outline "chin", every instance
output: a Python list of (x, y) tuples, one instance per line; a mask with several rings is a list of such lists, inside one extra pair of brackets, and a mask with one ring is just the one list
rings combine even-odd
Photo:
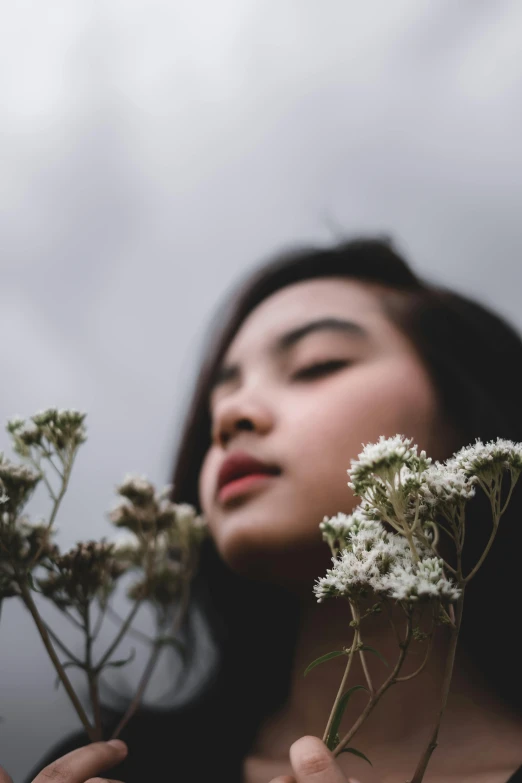
[(219, 534), (214, 536), (215, 545), (221, 557), (230, 569), (239, 575), (252, 580), (280, 585), (300, 594), (312, 597), (313, 586), (316, 579), (325, 574), (327, 568), (331, 566), (331, 553), (326, 544), (318, 537), (306, 539), (280, 535), (284, 525), (256, 525), (250, 516), (249, 521), (233, 520), (222, 521)]

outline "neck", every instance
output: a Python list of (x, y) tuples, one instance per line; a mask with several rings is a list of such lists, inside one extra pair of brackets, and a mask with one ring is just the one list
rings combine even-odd
[[(287, 758), (289, 745), (300, 737), (307, 735), (322, 737), (346, 666), (346, 658), (341, 656), (321, 664), (304, 677), (304, 672), (309, 663), (328, 652), (350, 646), (353, 636), (349, 603), (340, 599), (330, 599), (321, 604), (307, 602), (303, 605), (302, 620), (291, 675), (290, 696), (284, 708), (263, 727), (254, 750), (254, 754), (272, 758)], [(356, 735), (352, 744), (372, 759), (386, 758), (388, 764), (406, 765), (411, 772), (430, 735), (440, 702), (448, 642), (447, 628), (439, 627), (428, 663), (421, 674), (411, 680), (391, 686)], [(450, 751), (442, 755), (442, 759), (454, 759), (454, 749), (459, 749), (458, 760), (466, 757), (466, 749), (483, 732), (489, 748), (493, 747), (510, 758), (518, 752), (522, 723), (505, 708), (488, 689), (467, 659), (460, 655), (456, 662), (450, 695), (439, 740)], [(374, 689), (388, 676), (399, 654), (397, 639), (384, 615), (367, 616), (362, 625), (363, 643), (378, 650), (388, 663), (389, 668), (377, 657), (368, 652), (365, 657)], [(341, 725), (341, 736), (347, 732), (363, 710), (368, 698), (364, 691), (357, 691), (352, 696)], [(423, 660), (426, 642), (413, 642), (400, 675), (406, 675), (416, 670)], [(368, 685), (360, 660), (356, 655), (345, 690), (353, 685)], [(399, 608), (394, 618), (402, 636), (405, 630), (398, 623), (404, 618)], [(441, 760), (435, 753), (434, 759)]]

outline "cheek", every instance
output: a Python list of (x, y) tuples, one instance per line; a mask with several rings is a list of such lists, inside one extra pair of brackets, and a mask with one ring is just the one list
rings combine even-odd
[(332, 488), (332, 480), (346, 492), (346, 473), (351, 461), (360, 453), (364, 444), (377, 441), (380, 435), (390, 437), (399, 433), (415, 439), (419, 446), (429, 451), (434, 418), (437, 407), (431, 382), (421, 366), (415, 361), (396, 361), (390, 360), (359, 366), (343, 377), (342, 382), (326, 385), (315, 394), (304, 395), (288, 407), (293, 433), (293, 463), (299, 472), (304, 472), (315, 487), (319, 484)]

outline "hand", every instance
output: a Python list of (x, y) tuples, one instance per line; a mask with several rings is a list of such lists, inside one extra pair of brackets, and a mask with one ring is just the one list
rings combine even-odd
[(340, 768), (333, 755), (319, 738), (311, 736), (305, 736), (293, 743), (290, 749), (290, 760), (294, 776), (283, 775), (274, 779), (269, 783), (359, 783), (351, 778), (347, 778)]
[[(127, 754), (128, 750), (124, 742), (115, 739), (114, 746), (108, 742), (95, 742), (70, 752), (45, 767), (34, 779), (31, 783), (47, 783), (51, 780), (55, 783), (96, 783), (121, 783), (105, 778), (100, 778), (99, 773), (114, 766), (122, 761)], [(4, 769), (0, 766), (0, 783), (14, 783)]]

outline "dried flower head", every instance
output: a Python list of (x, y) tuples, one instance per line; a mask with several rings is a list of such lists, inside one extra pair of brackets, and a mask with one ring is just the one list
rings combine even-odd
[(115, 586), (115, 582), (127, 569), (114, 555), (113, 544), (102, 541), (80, 542), (68, 552), (55, 558), (52, 572), (44, 579), (37, 580), (42, 592), (61, 608), (72, 607), (81, 608), (95, 597), (104, 605)]
[(3, 454), (0, 452), (0, 480), (3, 490), (2, 494), (5, 499), (3, 500), (1, 512), (16, 515), (26, 503), (42, 477), (41, 473), (39, 473), (22, 464), (16, 464), (4, 458)]
[(140, 507), (145, 507), (153, 501), (155, 492), (153, 484), (144, 476), (128, 473), (124, 478), (123, 482), (116, 488), (118, 493), (123, 497), (127, 498), (133, 505)]
[(28, 419), (17, 415), (9, 419), (7, 425), (7, 430), (12, 436), (15, 450), (22, 456), (26, 457), (30, 455), (32, 447), (39, 450), (48, 457), (54, 449), (59, 451), (66, 450), (72, 451), (86, 440), (86, 432), (84, 424), (86, 414), (73, 409), (63, 409), (49, 408), (38, 412)]
[(26, 519), (18, 519), (15, 526), (4, 526), (1, 532), (0, 563), (0, 581), (4, 586), (4, 590), (9, 585), (11, 596), (19, 595), (20, 591), (15, 578), (16, 574), (23, 576), (31, 572), (39, 565), (44, 564), (47, 568), (59, 554), (58, 547), (52, 540), (54, 533), (45, 523), (33, 524)]

